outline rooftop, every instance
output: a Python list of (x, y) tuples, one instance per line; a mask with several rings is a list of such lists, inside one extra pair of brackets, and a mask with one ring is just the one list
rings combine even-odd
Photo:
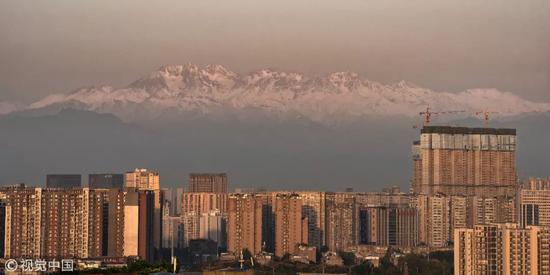
[(422, 134), (428, 134), (432, 133), (441, 134), (474, 134), (495, 135), (516, 135), (516, 129), (494, 128), (473, 128), (463, 127), (441, 126), (424, 126), (421, 131)]

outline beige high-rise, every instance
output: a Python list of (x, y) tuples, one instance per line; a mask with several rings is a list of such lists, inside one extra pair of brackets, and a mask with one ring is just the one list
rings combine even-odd
[(42, 232), (41, 228), (42, 216), (42, 188), (14, 187), (9, 188), (1, 188), (2, 196), (5, 197), (6, 207), (6, 224), (5, 255), (6, 258), (39, 258), (43, 256), (42, 251)]
[(550, 180), (535, 179), (531, 179), (530, 184), (524, 187), (520, 192), (520, 210), (521, 218), (520, 223), (525, 226), (530, 225), (550, 226)]
[(490, 225), (480, 225), (476, 226), (472, 229), (457, 229), (454, 233), (455, 237), (454, 248), (454, 263), (455, 275), (483, 275), (487, 274), (504, 275), (546, 275), (550, 274), (550, 227), (532, 227), (522, 228), (515, 224), (492, 224)]
[(308, 234), (307, 243), (308, 245), (317, 247), (319, 249), (325, 244), (324, 240), (325, 236), (325, 223), (326, 219), (325, 214), (325, 202), (326, 192), (305, 192), (296, 192), (302, 199), (302, 216), (307, 219), (307, 236)]
[(476, 195), (480, 196), (509, 195), (513, 194), (517, 185), (516, 166), (516, 129), (471, 128), (438, 126), (425, 126), (421, 131), (420, 142), (414, 142), (413, 149), (414, 175), (412, 180), (414, 193), (431, 195), (440, 193), (447, 195)]
[(196, 212), (186, 212), (181, 214), (181, 219), (183, 227), (183, 238), (184, 246), (186, 247), (188, 246), (190, 241), (192, 240), (199, 239), (200, 237), (200, 214)]
[(152, 236), (154, 249), (158, 251), (162, 246), (162, 232), (161, 228), (162, 222), (162, 204), (163, 200), (161, 195), (160, 184), (160, 177), (159, 172), (140, 168), (136, 168), (134, 171), (130, 171), (125, 174), (126, 186), (128, 188), (134, 188), (135, 190), (146, 191), (151, 191), (152, 195), (147, 195), (153, 197), (153, 208), (152, 210), (153, 214), (153, 224), (152, 222), (153, 231)]
[(146, 169), (137, 168), (133, 171), (130, 171), (125, 174), (126, 187), (135, 188), (142, 190), (160, 190), (160, 180), (159, 173), (155, 171), (151, 171)]
[(340, 202), (332, 195), (327, 195), (326, 206), (327, 217), (326, 230), (326, 244), (331, 251), (345, 251), (358, 243), (358, 225), (359, 215), (356, 202), (354, 198), (347, 198)]
[(450, 204), (449, 202), (450, 198), (442, 195), (432, 196), (419, 195), (414, 197), (411, 202), (411, 206), (417, 209), (419, 220), (419, 242), (420, 242), (431, 247), (445, 247), (451, 239), (451, 233)]
[[(215, 234), (211, 231), (213, 237), (208, 237), (210, 228), (210, 223), (204, 221), (208, 221), (211, 219), (218, 221), (220, 226), (226, 221), (226, 217), (228, 200), (228, 193), (197, 192), (189, 193), (187, 192), (183, 194), (181, 214), (184, 234), (184, 245), (187, 246), (190, 240), (204, 238), (215, 240), (219, 246), (225, 246), (225, 234)], [(226, 232), (220, 232), (221, 228), (217, 228), (215, 232), (222, 233)], [(211, 217), (211, 213), (217, 213), (215, 217)]]
[(245, 249), (248, 249), (254, 256), (262, 251), (262, 198), (252, 194), (231, 194), (228, 199), (228, 203), (227, 246), (228, 252), (238, 255)]
[(200, 214), (204, 214), (209, 213), (212, 211), (218, 211), (223, 214), (226, 212), (227, 204), (227, 199), (228, 195), (224, 193), (195, 192), (192, 193), (186, 192), (183, 193), (182, 208), (182, 213), (194, 212)]
[(302, 231), (303, 227), (302, 216), (302, 207), (303, 203), (301, 197), (297, 194), (277, 194), (275, 201), (275, 256), (282, 257), (286, 254), (293, 254), (296, 246), (308, 240), (302, 240)]

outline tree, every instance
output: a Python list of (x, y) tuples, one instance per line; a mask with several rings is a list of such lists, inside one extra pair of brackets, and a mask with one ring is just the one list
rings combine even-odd
[(351, 266), (355, 264), (355, 254), (351, 252), (339, 252), (339, 255), (343, 260), (345, 266)]
[(360, 264), (351, 268), (351, 272), (352, 274), (361, 275), (372, 274), (374, 267), (371, 262), (364, 262)]

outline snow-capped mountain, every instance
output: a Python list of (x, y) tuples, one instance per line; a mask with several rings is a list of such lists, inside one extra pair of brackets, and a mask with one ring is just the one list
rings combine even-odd
[(525, 100), (509, 92), (504, 92), (493, 89), (471, 89), (458, 93), (438, 92), (403, 81), (388, 85), (367, 80), (352, 72), (338, 72), (322, 77), (310, 77), (296, 73), (290, 73), (266, 69), (242, 76), (235, 73), (220, 65), (209, 65), (204, 67), (189, 64), (165, 66), (123, 88), (116, 88), (105, 86), (80, 89), (68, 94), (53, 94), (29, 105), (26, 110), (52, 109), (69, 107), (105, 113), (112, 113), (127, 121), (151, 119), (168, 114), (184, 115), (188, 113), (203, 115), (222, 115), (228, 112), (237, 113), (254, 110), (279, 118), (301, 116), (317, 122), (326, 123), (354, 120), (369, 116), (416, 116), (429, 105), (434, 110), (464, 110), (468, 113), (484, 110), (498, 111), (500, 116), (512, 116), (527, 113), (550, 111), (550, 103), (539, 103)]

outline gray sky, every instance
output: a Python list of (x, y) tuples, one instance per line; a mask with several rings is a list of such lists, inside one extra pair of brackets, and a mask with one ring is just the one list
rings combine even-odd
[(528, 99), (550, 101), (550, 2), (543, 0), (522, 1), (512, 0), (473, 1), (455, 0), (442, 1), (400, 0), (283, 0), (269, 1), (247, 0), (179, 0), (175, 1), (107, 0), (58, 0), (54, 1), (0, 0), (0, 100), (30, 101), (51, 93), (66, 92), (82, 86), (104, 84), (122, 86), (164, 64), (191, 63), (204, 64), (213, 63), (225, 65), (241, 74), (265, 67), (317, 75), (340, 70), (355, 71), (370, 79), (385, 82), (408, 80), (433, 89), (455, 91), (473, 87), (493, 87), (514, 92)]

